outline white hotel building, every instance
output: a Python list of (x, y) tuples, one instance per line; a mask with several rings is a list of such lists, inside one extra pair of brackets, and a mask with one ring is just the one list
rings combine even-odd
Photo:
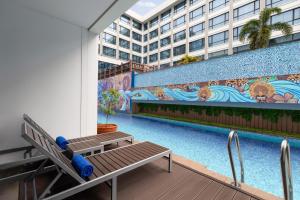
[(249, 20), (254, 18), (258, 18), (259, 12), (266, 7), (281, 7), (282, 13), (278, 15), (272, 16), (270, 23), (280, 22), (287, 22), (293, 26), (293, 35), (283, 38), (281, 32), (273, 32), (272, 36), (271, 45), (284, 42), (300, 40), (300, 0), (184, 0), (166, 0), (165, 2), (145, 15), (141, 16), (129, 10), (101, 33), (99, 37), (99, 67), (103, 68), (111, 65), (120, 64), (132, 60), (135, 62), (158, 66), (164, 68), (175, 65), (182, 56), (186, 54), (201, 57), (205, 59), (237, 53), (248, 49), (247, 43), (242, 43), (237, 40), (242, 26)]

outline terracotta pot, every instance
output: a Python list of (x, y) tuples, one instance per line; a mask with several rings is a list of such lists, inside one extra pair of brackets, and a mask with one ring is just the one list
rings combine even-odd
[(117, 125), (115, 124), (97, 124), (97, 134), (100, 134), (113, 132), (117, 131)]

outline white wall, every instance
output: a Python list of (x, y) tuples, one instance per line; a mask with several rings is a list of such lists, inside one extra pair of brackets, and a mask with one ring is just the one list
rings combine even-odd
[(0, 150), (26, 145), (21, 135), (21, 126), (23, 113), (27, 113), (55, 137), (62, 134), (68, 138), (83, 136), (96, 133), (97, 111), (97, 36), (80, 27), (76, 26), (53, 17), (47, 16), (35, 11), (14, 4), (9, 1), (1, 1), (0, 4)]

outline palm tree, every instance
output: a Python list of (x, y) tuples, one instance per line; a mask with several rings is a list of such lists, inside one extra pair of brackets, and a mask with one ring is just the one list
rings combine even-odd
[(252, 49), (263, 48), (268, 47), (272, 31), (280, 31), (286, 36), (292, 33), (292, 26), (287, 23), (283, 22), (278, 22), (273, 24), (269, 24), (269, 20), (270, 20), (272, 14), (277, 14), (281, 13), (281, 9), (276, 7), (272, 8), (266, 8), (262, 11), (260, 13), (259, 19), (253, 19), (247, 22), (243, 27), (240, 33), (239, 39), (241, 42), (245, 42), (246, 37), (250, 44), (250, 49)]
[(186, 55), (184, 56), (180, 59), (179, 64), (188, 64), (193, 62), (197, 62), (203, 60), (199, 57)]

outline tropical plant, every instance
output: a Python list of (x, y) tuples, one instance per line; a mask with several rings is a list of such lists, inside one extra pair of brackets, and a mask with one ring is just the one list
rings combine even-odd
[(110, 115), (113, 115), (117, 112), (115, 112), (117, 105), (117, 104), (119, 100), (120, 94), (117, 90), (113, 89), (110, 89), (102, 92), (102, 97), (100, 101), (99, 107), (102, 112), (106, 115), (106, 124), (108, 123), (108, 119)]
[(281, 9), (276, 7), (272, 8), (266, 8), (262, 11), (260, 13), (259, 19), (253, 19), (249, 21), (242, 27), (239, 38), (240, 41), (243, 42), (247, 39), (248, 40), (250, 45), (250, 49), (255, 49), (268, 47), (272, 31), (280, 31), (286, 36), (292, 33), (292, 26), (287, 23), (283, 22), (279, 22), (272, 24), (269, 23), (272, 14), (277, 14), (281, 13)]
[(189, 63), (201, 61), (201, 58), (199, 57), (186, 55), (184, 56), (180, 59), (179, 64), (189, 64)]

